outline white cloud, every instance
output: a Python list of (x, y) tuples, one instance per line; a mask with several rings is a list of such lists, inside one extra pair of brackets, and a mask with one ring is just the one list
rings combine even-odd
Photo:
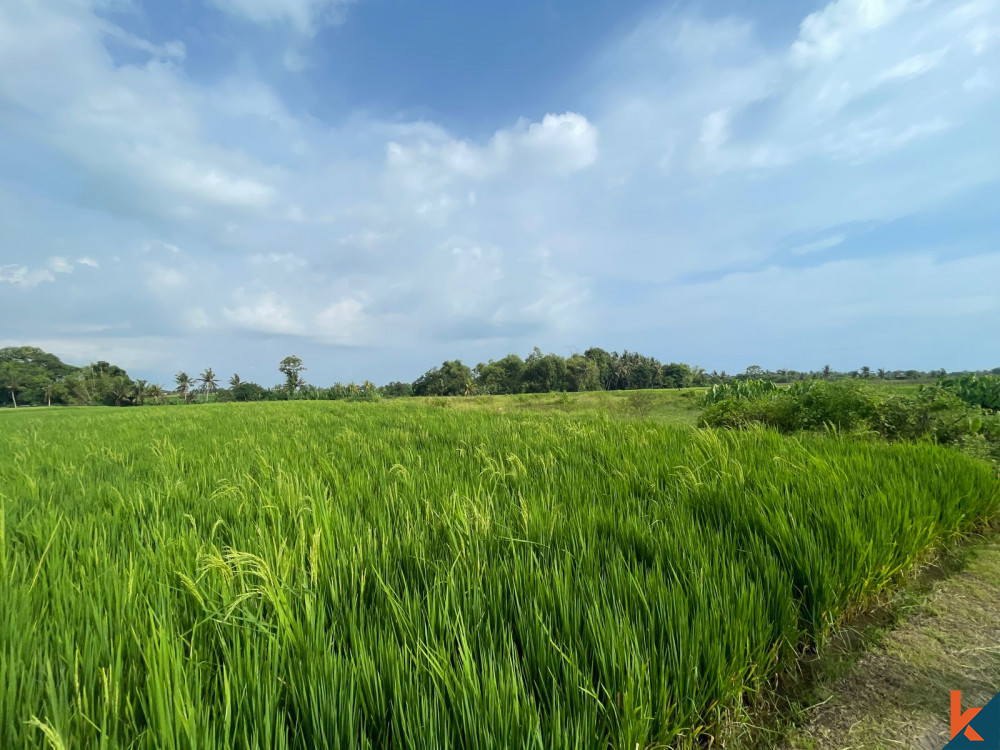
[(796, 246), (790, 251), (794, 254), (799, 255), (805, 255), (820, 252), (841, 245), (847, 238), (843, 235), (835, 235), (830, 237), (824, 238), (811, 242)]
[(727, 109), (722, 109), (711, 113), (703, 119), (699, 138), (699, 142), (709, 154), (715, 154), (729, 139), (729, 125), (731, 112)]
[(501, 131), (494, 141), (501, 140), (500, 151), (524, 149), (528, 158), (537, 158), (556, 171), (573, 172), (591, 166), (598, 159), (598, 138), (596, 128), (582, 115), (572, 112), (559, 115), (547, 114), (540, 123), (527, 123), (523, 119), (512, 132)]
[(979, 67), (973, 75), (969, 76), (963, 83), (963, 91), (971, 92), (988, 89), (992, 86), (992, 80), (988, 72), (984, 67)]
[(362, 301), (355, 298), (349, 297), (340, 300), (326, 307), (315, 316), (315, 323), (322, 338), (331, 343), (360, 343), (358, 339), (359, 328), (364, 319), (364, 305)]
[(92, 268), (99, 268), (99, 262), (92, 258), (85, 256), (77, 259), (76, 264)]
[(31, 288), (41, 283), (55, 281), (55, 277), (49, 270), (39, 269), (30, 269), (24, 265), (10, 264), (5, 265), (0, 265), (0, 283), (9, 283), (27, 288)]
[(974, 54), (978, 56), (985, 54), (1000, 38), (1000, 26), (992, 26), (984, 24), (976, 26), (967, 36)]
[(291, 252), (283, 253), (269, 252), (271, 253), (257, 253), (250, 256), (249, 259), (250, 263), (258, 265), (268, 264), (289, 269), (299, 269), (303, 268), (307, 265), (307, 261), (303, 258)]
[(153, 44), (147, 40), (130, 33), (111, 23), (105, 23), (102, 27), (103, 32), (108, 36), (128, 46), (157, 58), (169, 60), (183, 61), (186, 56), (186, 46), (180, 40), (172, 40), (161, 45)]
[[(274, 203), (278, 193), (272, 181), (281, 179), (280, 171), (263, 167), (233, 146), (232, 127), (216, 141), (206, 137), (208, 120), (227, 116), (225, 110), (233, 100), (231, 83), (218, 93), (197, 88), (178, 68), (183, 59), (182, 44), (153, 45), (90, 13), (85, 4), (69, 5), (48, 0), (31, 3), (17, 3), (0, 8), (0, 100), (11, 115), (7, 125), (19, 136), (50, 148), (103, 187), (92, 196), (119, 211), (134, 213), (137, 206), (165, 217), (193, 216), (207, 203), (230, 208), (260, 210)], [(116, 64), (103, 44), (111, 37), (153, 56), (146, 64)], [(252, 94), (260, 99), (259, 87)]]
[(53, 273), (68, 274), (73, 273), (74, 265), (68, 258), (61, 256), (55, 256), (49, 258), (47, 262), (47, 266)]
[(878, 82), (887, 82), (910, 79), (929, 72), (941, 66), (943, 60), (947, 52), (947, 48), (943, 48), (933, 53), (914, 55), (903, 60), (880, 74), (877, 79)]
[(187, 278), (183, 272), (175, 268), (155, 263), (147, 266), (147, 283), (153, 290), (163, 290), (169, 288), (182, 286), (187, 282)]
[(149, 175), (151, 179), (172, 190), (207, 202), (237, 207), (261, 209), (268, 207), (275, 198), (274, 188), (255, 180), (231, 175), (216, 167), (204, 165), (194, 161), (174, 161), (164, 154), (145, 149), (138, 149), (134, 161), (156, 163), (160, 169)]
[(800, 27), (799, 37), (792, 47), (792, 58), (798, 63), (828, 62), (840, 56), (845, 49), (863, 37), (890, 23), (910, 7), (917, 4), (916, 0), (835, 0), (821, 10), (811, 14), (804, 19)]
[(548, 114), (539, 122), (532, 123), (523, 118), (512, 128), (497, 131), (486, 146), (478, 146), (468, 141), (451, 139), (444, 131), (433, 130), (428, 133), (434, 140), (422, 138), (411, 144), (390, 141), (386, 148), (387, 165), (400, 176), (402, 183), (412, 188), (423, 189), (444, 183), (453, 178), (487, 179), (515, 171), (530, 177), (556, 176), (580, 171), (594, 164), (598, 157), (598, 131), (583, 115), (568, 112), (560, 115)]
[(846, 158), (857, 161), (863, 160), (908, 146), (911, 142), (939, 134), (949, 129), (953, 125), (943, 117), (935, 117), (898, 129), (894, 129), (887, 125), (878, 124), (879, 118), (852, 122), (839, 133), (826, 139), (824, 144), (829, 153), (839, 158)]
[(247, 330), (275, 334), (300, 334), (304, 332), (304, 328), (296, 318), (290, 306), (280, 300), (274, 292), (268, 292), (255, 296), (239, 289), (236, 294), (237, 304), (233, 307), (223, 308), (222, 313), (225, 319), (235, 326)]

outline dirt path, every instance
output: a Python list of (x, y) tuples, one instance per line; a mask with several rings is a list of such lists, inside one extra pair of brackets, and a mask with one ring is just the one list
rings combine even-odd
[(963, 690), (963, 708), (982, 706), (1000, 690), (1000, 540), (995, 540), (972, 549), (959, 570), (929, 584), (920, 596), (914, 596), (894, 628), (880, 633), (868, 651), (847, 666), (843, 674), (820, 689), (813, 706), (802, 711), (798, 728), (791, 730), (784, 745), (787, 750), (830, 750), (894, 748), (941, 749), (949, 739), (949, 691)]

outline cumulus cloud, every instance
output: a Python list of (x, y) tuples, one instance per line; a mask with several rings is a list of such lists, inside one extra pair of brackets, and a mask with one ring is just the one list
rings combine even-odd
[(392, 141), (386, 146), (387, 165), (402, 174), (402, 179), (411, 185), (420, 186), (454, 177), (485, 179), (498, 176), (516, 169), (547, 175), (569, 174), (590, 167), (598, 159), (598, 144), (597, 129), (582, 115), (569, 112), (562, 114), (547, 114), (539, 123), (522, 119), (512, 128), (497, 131), (489, 142), (483, 146), (450, 137), (442, 131), (432, 131), (434, 141), (423, 137), (410, 145)]

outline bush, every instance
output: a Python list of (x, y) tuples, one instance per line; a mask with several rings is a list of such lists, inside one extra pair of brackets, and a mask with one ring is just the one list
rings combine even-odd
[(268, 393), (264, 388), (257, 384), (252, 382), (244, 381), (228, 391), (232, 400), (241, 402), (260, 401), (268, 398)]
[(866, 428), (877, 413), (879, 397), (871, 388), (858, 381), (831, 381), (809, 380), (794, 384), (782, 395), (792, 403), (791, 411), (794, 415), (794, 429), (814, 430), (833, 427), (840, 431), (853, 431)]
[(957, 395), (961, 400), (970, 405), (993, 411), (1000, 411), (1000, 376), (993, 375), (987, 376), (966, 375), (961, 377), (942, 381), (943, 386)]
[(710, 388), (705, 397), (706, 406), (730, 399), (743, 401), (748, 400), (755, 400), (765, 396), (773, 394), (777, 391), (777, 387), (771, 380), (751, 379), (749, 380), (740, 380), (725, 384), (716, 384)]
[(649, 390), (641, 390), (630, 393), (626, 398), (626, 407), (630, 413), (640, 418), (647, 418), (651, 413), (656, 403), (656, 398), (653, 392)]
[(1000, 415), (971, 405), (947, 386), (925, 386), (914, 394), (886, 395), (859, 381), (803, 381), (783, 390), (762, 393), (755, 398), (744, 398), (746, 394), (735, 391), (730, 397), (711, 404), (703, 412), (700, 425), (714, 428), (745, 429), (755, 425), (765, 425), (783, 433), (834, 429), (839, 432), (874, 434), (889, 442), (929, 440), (944, 445), (952, 445), (971, 455), (1000, 463)]
[[(764, 424), (786, 433), (804, 430), (814, 430), (832, 427), (840, 431), (855, 431), (869, 428), (872, 419), (877, 411), (878, 398), (871, 389), (858, 382), (850, 381), (803, 381), (783, 390), (778, 389), (767, 381), (746, 381), (740, 385), (748, 383), (769, 383), (772, 387), (753, 386), (749, 389), (733, 389), (733, 395), (710, 405), (703, 414), (701, 424), (711, 427), (744, 428), (753, 424)], [(751, 395), (756, 390), (757, 396)]]
[(878, 403), (877, 416), (873, 428), (887, 440), (916, 440), (928, 437), (939, 443), (946, 444), (960, 443), (964, 437), (978, 433), (983, 423), (981, 410), (971, 408), (957, 396), (938, 386), (931, 386), (923, 388), (914, 396), (891, 396)]

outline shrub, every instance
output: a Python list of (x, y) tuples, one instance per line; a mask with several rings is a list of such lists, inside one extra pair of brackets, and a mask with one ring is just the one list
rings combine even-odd
[(626, 398), (626, 408), (632, 414), (640, 418), (647, 418), (650, 414), (655, 406), (656, 400), (654, 393), (649, 390), (640, 390), (630, 393)]
[(943, 444), (960, 443), (963, 437), (977, 433), (982, 426), (982, 414), (980, 409), (972, 409), (957, 396), (938, 386), (923, 387), (914, 395), (892, 396), (884, 399), (878, 404), (877, 415), (873, 428), (888, 440), (916, 440), (926, 437)]
[(942, 386), (952, 391), (963, 401), (967, 404), (994, 411), (1000, 411), (1000, 376), (993, 375), (987, 376), (966, 375), (961, 377), (942, 381)]
[(785, 389), (751, 398), (741, 398), (738, 394), (711, 404), (703, 412), (700, 425), (717, 428), (745, 429), (754, 425), (764, 425), (784, 433), (830, 429), (851, 433), (873, 433), (890, 442), (928, 440), (945, 445), (953, 445), (974, 456), (1000, 461), (1000, 416), (970, 405), (946, 386), (925, 386), (913, 394), (885, 395), (860, 381), (804, 381)]
[(735, 381), (730, 383), (712, 385), (705, 397), (705, 404), (709, 405), (732, 399), (739, 400), (755, 400), (767, 395), (777, 392), (777, 387), (772, 381), (757, 379)]
[(833, 426), (839, 431), (852, 431), (866, 428), (877, 412), (878, 397), (872, 389), (861, 382), (848, 380), (834, 381), (809, 380), (793, 384), (784, 395), (795, 407), (795, 429), (821, 429)]
[(747, 389), (734, 388), (730, 397), (715, 402), (706, 409), (702, 417), (702, 424), (711, 427), (743, 428), (753, 424), (764, 424), (785, 433), (803, 430), (814, 430), (832, 427), (840, 431), (853, 431), (867, 428), (876, 411), (877, 398), (871, 389), (858, 382), (846, 381), (803, 381), (781, 391), (768, 381), (745, 381), (734, 385), (749, 383), (766, 384), (772, 387), (757, 384)]

